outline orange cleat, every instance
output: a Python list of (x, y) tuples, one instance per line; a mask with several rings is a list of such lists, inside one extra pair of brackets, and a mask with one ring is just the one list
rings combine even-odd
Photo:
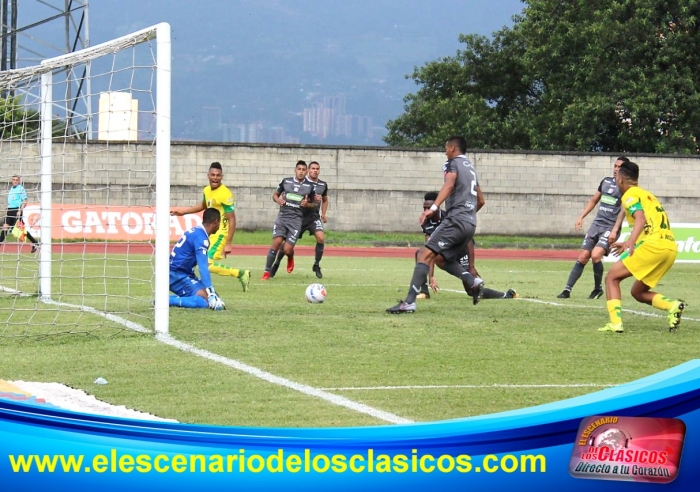
[(288, 257), (287, 262), (287, 269), (286, 267), (287, 273), (292, 273), (294, 269), (294, 258), (292, 257)]
[(260, 280), (263, 281), (269, 280), (271, 277), (270, 272), (265, 271), (262, 276)]

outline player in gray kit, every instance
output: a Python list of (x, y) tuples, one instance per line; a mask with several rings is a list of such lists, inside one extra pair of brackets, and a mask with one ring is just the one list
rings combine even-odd
[[(462, 248), (462, 250), (459, 254), (459, 262), (464, 269), (476, 277), (481, 277), (475, 267), (475, 242), (473, 238)], [(518, 293), (512, 287), (506, 292), (497, 291), (483, 286), (483, 299), (514, 299), (519, 297)], [(422, 229), (427, 241), (443, 219), (442, 209), (438, 209), (434, 215), (422, 224)], [(428, 280), (434, 292), (439, 291), (433, 275), (434, 271), (434, 266), (430, 270), (429, 277), (422, 285), (419, 293), (416, 299), (430, 299), (430, 294)], [(438, 195), (438, 192), (429, 192), (424, 195), (423, 210), (429, 209), (433, 204)], [(437, 256), (434, 265), (444, 270), (444, 260), (441, 256)], [(468, 296), (473, 297), (473, 291), (467, 291)], [(420, 251), (416, 250), (416, 259)]]
[[(320, 262), (323, 256), (325, 238), (324, 229), (324, 225), (327, 221), (327, 211), (329, 204), (327, 193), (328, 191), (328, 184), (318, 178), (320, 171), (320, 164), (316, 161), (311, 161), (308, 166), (308, 172), (304, 180), (313, 185), (315, 201), (303, 210), (303, 220), (301, 230), (298, 237), (301, 238), (306, 231), (314, 235), (316, 240), (315, 253), (315, 260), (312, 269), (319, 279), (324, 278), (320, 266)], [(284, 255), (284, 251), (281, 247), (271, 269), (271, 277), (275, 276)]]
[(273, 239), (271, 248), (267, 255), (265, 271), (260, 280), (267, 280), (271, 278), (270, 271), (280, 246), (284, 243), (284, 252), (288, 257), (288, 273), (294, 269), (294, 248), (302, 227), (303, 209), (314, 201), (313, 185), (304, 180), (307, 170), (306, 161), (299, 160), (295, 167), (295, 176), (283, 179), (273, 194), (272, 199), (281, 207), (273, 227)]
[(604, 269), (602, 261), (603, 257), (609, 253), (610, 245), (614, 243), (617, 238), (624, 214), (621, 210), (621, 193), (617, 186), (615, 178), (619, 168), (623, 162), (629, 162), (628, 158), (621, 156), (616, 159), (613, 170), (613, 177), (607, 177), (602, 180), (596, 192), (587, 203), (575, 224), (575, 231), (581, 231), (584, 218), (601, 202), (596, 216), (587, 232), (582, 245), (582, 250), (570, 273), (565, 288), (557, 297), (563, 299), (570, 298), (571, 291), (581, 275), (588, 261), (592, 258), (594, 277), (594, 288), (588, 299), (598, 299), (603, 295), (602, 282)]
[(324, 233), (324, 225), (327, 221), (327, 211), (329, 203), (327, 194), (328, 190), (328, 184), (318, 178), (320, 170), (320, 164), (315, 161), (309, 162), (309, 169), (305, 180), (313, 184), (315, 200), (316, 206), (304, 209), (304, 215), (302, 229), (300, 236), (306, 231), (314, 235), (316, 239), (315, 254), (315, 260), (312, 269), (319, 280), (323, 277), (320, 266), (320, 262), (323, 257), (325, 236)]
[(415, 299), (420, 292), (420, 288), (430, 271), (430, 267), (440, 254), (445, 260), (444, 270), (461, 280), (466, 291), (473, 291), (473, 304), (477, 304), (483, 295), (484, 282), (463, 269), (459, 261), (464, 245), (473, 238), (476, 227), (476, 213), (484, 204), (483, 196), (480, 192), (476, 171), (472, 163), (464, 154), (466, 150), (466, 140), (459, 136), (453, 136), (446, 140), (445, 151), (448, 161), (443, 165), (444, 183), (432, 206), (421, 214), (419, 221), (421, 225), (438, 211), (443, 201), (446, 206), (445, 217), (432, 234), (426, 244), (419, 253), (407, 295), (404, 300), (386, 310), (389, 314), (413, 313), (416, 309)]

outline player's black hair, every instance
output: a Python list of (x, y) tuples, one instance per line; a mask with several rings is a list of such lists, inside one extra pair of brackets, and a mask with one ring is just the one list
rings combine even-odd
[(621, 175), (634, 181), (637, 181), (639, 176), (639, 166), (635, 163), (631, 161), (627, 161), (622, 163), (618, 170), (618, 175)]
[(624, 156), (621, 156), (617, 157), (616, 161), (629, 162), (630, 162), (629, 158), (628, 158)]
[(221, 215), (218, 209), (214, 208), (208, 208), (204, 211), (202, 223), (205, 224), (209, 224), (221, 219)]
[(467, 143), (465, 138), (461, 136), (454, 135), (450, 137), (444, 142), (453, 144), (457, 146), (462, 154), (466, 153), (467, 149)]
[(435, 191), (431, 192), (427, 192), (424, 196), (424, 200), (427, 201), (435, 201), (438, 195), (438, 192), (433, 192)]
[(307, 167), (307, 165), (305, 161), (303, 160), (298, 160), (295, 166), (295, 168), (300, 165), (304, 165), (302, 166)]
[(222, 165), (218, 162), (212, 162), (209, 169), (217, 169), (221, 171), (223, 173)]
[(309, 167), (314, 164), (318, 165), (320, 169), (320, 164), (316, 161), (310, 161), (308, 165)]

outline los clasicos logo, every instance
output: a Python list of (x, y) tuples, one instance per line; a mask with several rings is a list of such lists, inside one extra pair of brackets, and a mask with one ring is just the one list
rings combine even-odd
[(685, 423), (679, 419), (607, 416), (594, 416), (584, 419), (581, 423), (569, 465), (569, 473), (576, 478), (614, 480), (640, 482), (669, 483), (678, 476), (680, 459), (686, 431)]

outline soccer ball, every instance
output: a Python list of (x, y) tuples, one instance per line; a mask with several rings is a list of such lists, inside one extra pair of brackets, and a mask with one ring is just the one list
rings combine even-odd
[(310, 285), (306, 288), (305, 295), (308, 302), (313, 303), (323, 303), (326, 297), (326, 290), (324, 286), (318, 283), (315, 283)]

